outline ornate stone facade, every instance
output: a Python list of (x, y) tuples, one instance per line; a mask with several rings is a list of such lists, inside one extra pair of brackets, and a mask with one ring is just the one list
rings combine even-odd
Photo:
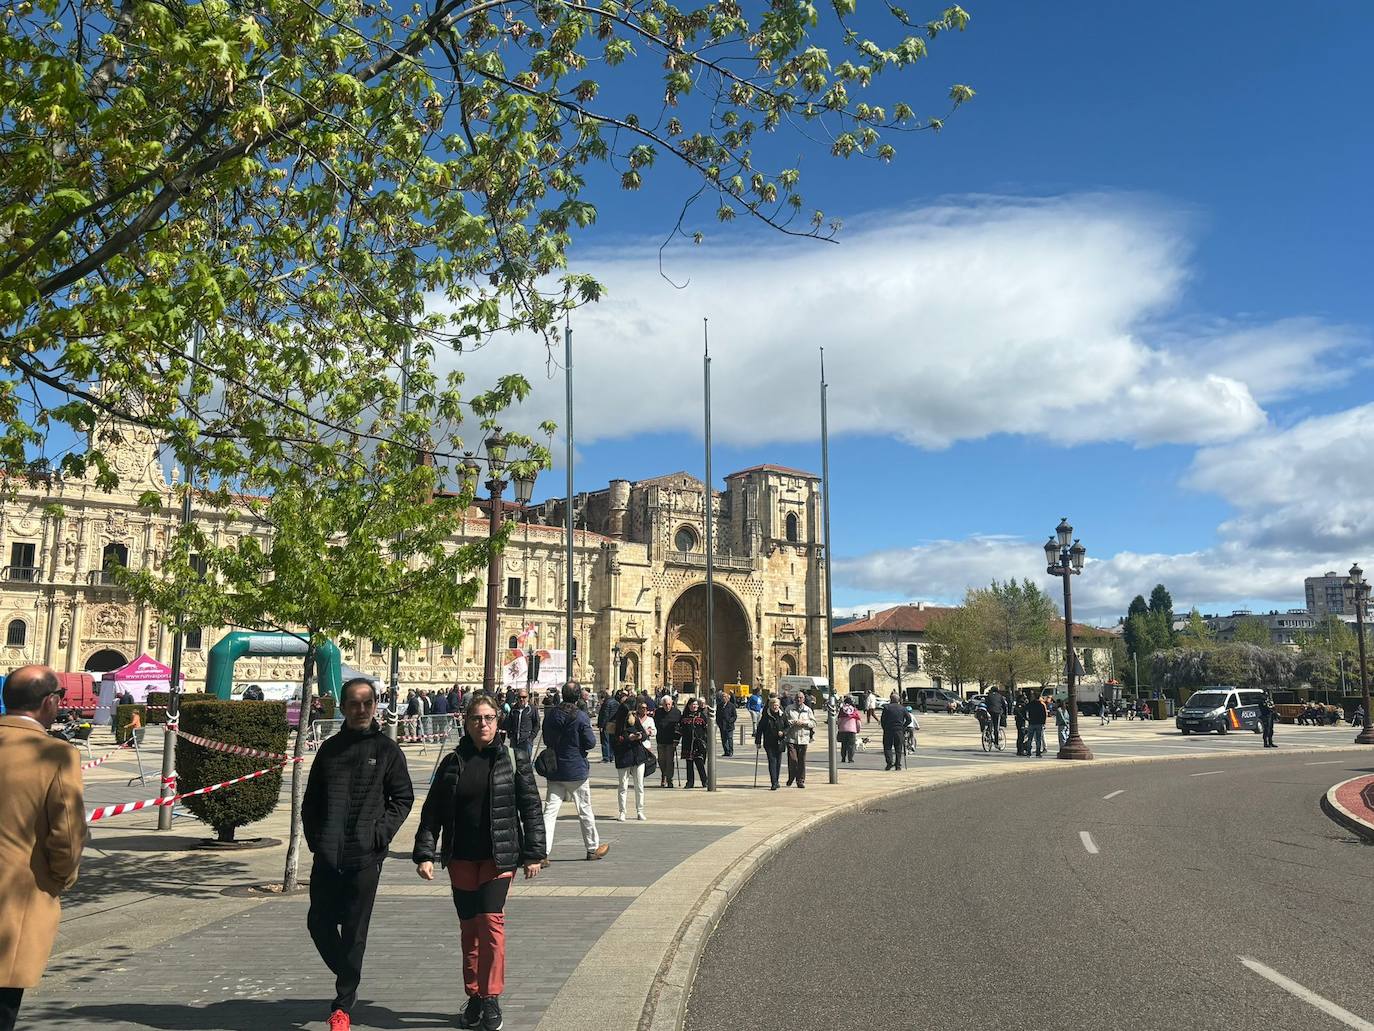
[[(100, 491), (92, 482), (60, 478), (21, 487), (0, 511), (0, 623), (6, 630), (3, 668), (41, 661), (66, 671), (111, 669), (146, 652), (168, 663), (173, 641), (152, 612), (135, 604), (104, 571), (113, 560), (132, 568), (160, 569), (177, 521), (177, 506), (152, 436), (140, 430), (124, 430), (112, 449), (121, 484), (115, 492)], [(576, 496), (573, 573), (578, 598), (574, 615), (577, 655), (572, 674), (583, 682), (694, 685), (701, 675), (705, 636), (705, 490), (697, 477), (677, 473), (634, 483), (617, 479), (601, 491)], [(715, 555), (716, 683), (739, 681), (771, 688), (780, 674), (824, 674), (824, 592), (819, 479), (808, 472), (763, 465), (726, 476), (726, 491), (711, 494)], [(502, 563), (501, 644), (533, 627), (540, 647), (563, 648), (565, 629), (564, 500), (508, 510), (518, 521)], [(401, 686), (433, 688), (481, 683), (485, 613), (478, 607), (462, 614), (466, 637), (457, 649), (430, 644), (401, 655)], [(301, 674), (298, 661), (265, 659), (238, 663), (235, 679), (294, 680)], [(207, 651), (224, 632), (208, 630), (187, 640), (184, 667), (191, 690), (203, 684)], [(221, 541), (262, 530), (233, 513), (196, 513), (211, 537)], [(344, 655), (349, 664), (386, 680), (390, 654), (378, 643), (362, 641)], [(453, 544), (487, 535), (488, 515), (474, 507)], [(148, 490), (164, 496), (161, 509), (139, 508), (137, 499)]]

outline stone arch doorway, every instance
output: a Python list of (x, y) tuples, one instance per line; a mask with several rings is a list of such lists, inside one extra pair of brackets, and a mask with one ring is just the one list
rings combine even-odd
[(695, 658), (688, 656), (679, 656), (674, 659), (670, 675), (674, 693), (680, 692), (695, 693), (697, 681), (697, 664)]
[(859, 663), (850, 667), (848, 678), (849, 693), (856, 696), (873, 692), (874, 688), (874, 674), (872, 668), (865, 664)]
[[(679, 690), (697, 691), (701, 689), (699, 677), (703, 676), (706, 641), (706, 584), (698, 583), (686, 589), (669, 609), (665, 643), (665, 679)], [(744, 607), (732, 591), (716, 583), (713, 596), (714, 640), (714, 668), (712, 675), (718, 689), (735, 677), (736, 671), (746, 672), (754, 668), (749, 619)], [(680, 677), (691, 670), (693, 688), (682, 688)]]
[(85, 667), (86, 672), (98, 674), (114, 671), (128, 664), (130, 660), (122, 653), (113, 649), (101, 649), (93, 654), (86, 662)]
[(781, 656), (778, 673), (780, 677), (793, 676), (797, 675), (797, 662), (795, 657), (789, 654), (785, 654)]

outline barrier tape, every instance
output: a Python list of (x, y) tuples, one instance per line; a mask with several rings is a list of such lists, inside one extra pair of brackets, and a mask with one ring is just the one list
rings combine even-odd
[[(302, 759), (293, 758), (283, 763), (198, 789), (162, 797), (98, 807), (85, 815), (88, 823), (153, 807), (168, 806), (186, 798), (211, 793), (242, 782), (258, 778), (281, 769)], [(168, 778), (169, 783), (176, 778)]]
[(97, 767), (114, 757), (120, 752), (125, 750), (132, 746), (134, 740), (130, 739), (102, 757), (98, 759), (83, 763), (80, 767), (82, 771)]
[(205, 748), (234, 755), (268, 759), (283, 762), (289, 757), (283, 753), (277, 753), (256, 749), (251, 747), (220, 742), (190, 734), (179, 729), (178, 725), (168, 724), (168, 728), (180, 738)]

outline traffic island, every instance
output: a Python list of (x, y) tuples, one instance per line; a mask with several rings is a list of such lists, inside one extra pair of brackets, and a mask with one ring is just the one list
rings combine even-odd
[(1322, 809), (1331, 819), (1352, 832), (1367, 844), (1374, 843), (1374, 775), (1365, 775), (1338, 783), (1327, 791), (1322, 800)]

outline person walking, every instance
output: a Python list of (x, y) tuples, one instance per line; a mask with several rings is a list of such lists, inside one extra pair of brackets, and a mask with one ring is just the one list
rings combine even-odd
[(539, 710), (530, 704), (528, 687), (517, 688), (514, 706), (504, 720), (504, 729), (507, 742), (516, 749), (522, 751), (529, 757), (533, 754), (534, 745), (540, 729), (540, 717)]
[(629, 704), (622, 705), (610, 727), (619, 782), (617, 796), (619, 822), (625, 822), (627, 794), (630, 784), (634, 785), (637, 821), (646, 821), (644, 805), (644, 768), (650, 756), (649, 745), (653, 738), (653, 721), (645, 701), (637, 701), (633, 710)]
[(695, 787), (695, 774), (699, 772), (702, 788), (709, 788), (706, 769), (707, 741), (707, 717), (698, 698), (694, 697), (687, 703), (678, 724), (677, 733), (681, 745), (680, 750), (686, 771), (686, 789)]
[(837, 735), (840, 747), (840, 762), (854, 764), (856, 741), (861, 728), (861, 716), (851, 697), (847, 695), (839, 707), (837, 725)]
[(546, 747), (554, 750), (556, 765), (554, 776), (548, 779), (543, 814), (547, 858), (551, 857), (558, 814), (564, 801), (571, 799), (576, 807), (587, 860), (600, 860), (609, 852), (609, 846), (600, 842), (592, 806), (589, 781), (590, 771), (587, 755), (597, 744), (588, 714), (580, 709), (581, 691), (576, 683), (568, 682), (561, 688), (562, 703), (551, 710), (544, 723), (543, 740)]
[(1016, 755), (1021, 756), (1031, 755), (1028, 740), (1027, 717), (1027, 700), (1024, 692), (1018, 692), (1013, 707), (1013, 717), (1017, 734)]
[(887, 704), (884, 705), (880, 717), (880, 724), (882, 729), (884, 758), (886, 763), (885, 770), (900, 770), (905, 749), (905, 732), (908, 713), (901, 703), (897, 692), (893, 691)]
[(738, 715), (734, 696), (721, 691), (717, 696), (716, 722), (720, 735), (723, 753), (724, 757), (732, 757), (734, 753), (734, 742), (733, 737)]
[(504, 990), (505, 952), (504, 906), (515, 868), (522, 868), (526, 880), (536, 876), (547, 855), (539, 792), (527, 753), (497, 743), (498, 708), (492, 698), (476, 694), (464, 714), (465, 735), (440, 764), (422, 810), (412, 854), (419, 878), (432, 881), (436, 861), (447, 870), (460, 925), (466, 1004), (458, 1019), (459, 1027), (500, 1031), (503, 1023), (499, 1000)]
[(1069, 740), (1070, 726), (1068, 709), (1065, 701), (1056, 700), (1054, 706), (1054, 713), (1060, 749), (1062, 750)]
[(371, 915), (382, 867), (390, 843), (412, 809), (414, 794), (404, 754), (394, 740), (384, 735), (375, 719), (376, 691), (371, 681), (355, 677), (342, 687), (344, 725), (320, 746), (309, 773), (301, 811), (305, 840), (314, 857), (309, 886), (308, 930), (322, 959), (335, 976), (335, 994), (328, 1023), (330, 1031), (347, 1031), (360, 980)]
[(597, 713), (596, 726), (601, 744), (601, 758), (603, 763), (608, 763), (614, 761), (614, 757), (611, 739), (610, 728), (621, 704), (608, 689), (602, 689), (600, 702)]
[(653, 715), (656, 730), (655, 737), (657, 743), (660, 778), (660, 788), (674, 788), (676, 757), (676, 745), (681, 714), (676, 708), (671, 693), (664, 693)]
[(1026, 707), (1027, 740), (1026, 738), (1027, 755), (1033, 748), (1035, 757), (1042, 757), (1045, 751), (1045, 742), (1044, 735), (1048, 717), (1047, 707), (1042, 697), (1034, 694)]
[(772, 695), (769, 700), (769, 704), (759, 718), (754, 734), (755, 745), (762, 748), (767, 758), (770, 781), (770, 790), (778, 790), (781, 768), (781, 759), (787, 745), (787, 719), (777, 695)]
[(796, 697), (794, 703), (786, 712), (787, 726), (786, 733), (788, 764), (788, 776), (787, 785), (791, 787), (794, 782), (798, 788), (804, 789), (806, 772), (805, 759), (808, 746), (815, 733), (815, 721), (813, 711), (807, 703), (803, 694), (799, 692)]
[(60, 895), (76, 883), (86, 836), (80, 752), (68, 742), (48, 736), (65, 694), (53, 669), (43, 665), (25, 665), (8, 674), (3, 687), (4, 716), (0, 716), (0, 864), (0, 1031), (14, 1031), (24, 991), (37, 986), (48, 962), (61, 919)]
[(871, 723), (875, 721), (877, 710), (877, 699), (876, 692), (870, 690), (867, 694), (865, 700), (866, 719), (864, 723)]
[(1268, 748), (1277, 747), (1273, 740), (1274, 728), (1277, 717), (1277, 711), (1270, 693), (1266, 691), (1261, 699), (1259, 715), (1263, 737), (1263, 747)]

